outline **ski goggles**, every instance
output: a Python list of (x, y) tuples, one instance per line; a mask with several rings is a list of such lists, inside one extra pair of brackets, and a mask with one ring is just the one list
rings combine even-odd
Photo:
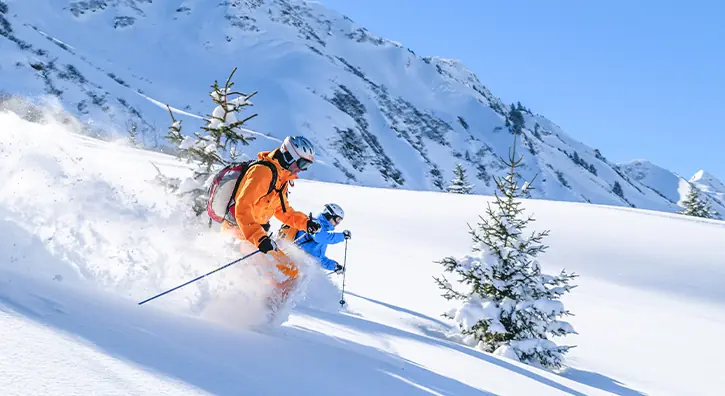
[(299, 158), (296, 162), (298, 166), (301, 170), (305, 170), (309, 168), (312, 164), (313, 162), (308, 160), (304, 158)]

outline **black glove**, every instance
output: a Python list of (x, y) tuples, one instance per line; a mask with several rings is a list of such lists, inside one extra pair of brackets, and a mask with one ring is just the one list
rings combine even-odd
[(307, 222), (306, 226), (306, 230), (308, 234), (313, 234), (317, 232), (321, 229), (321, 224), (315, 220), (310, 217)]
[(264, 236), (260, 241), (258, 247), (261, 252), (265, 254), (273, 250), (277, 250), (277, 244), (268, 236)]
[(344, 230), (343, 233), (344, 237), (346, 240), (351, 239), (351, 232), (348, 230)]
[(337, 263), (334, 272), (335, 273), (343, 273), (345, 271), (344, 267)]

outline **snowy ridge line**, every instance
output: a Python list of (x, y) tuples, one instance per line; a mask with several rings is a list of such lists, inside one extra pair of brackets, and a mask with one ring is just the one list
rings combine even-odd
[(205, 119), (204, 117), (184, 111), (177, 108), (161, 102), (139, 92), (135, 92), (140, 96), (141, 96), (159, 107), (165, 109), (171, 109), (172, 112), (179, 114), (181, 114), (201, 120)]
[(38, 32), (40, 34), (46, 38), (54, 42), (72, 49), (77, 51), (77, 48), (67, 43), (52, 36), (32, 25), (24, 24), (24, 26), (27, 26), (32, 28)]
[(637, 160), (621, 165), (624, 172), (664, 198), (681, 206), (692, 188), (698, 189), (713, 208), (720, 214), (721, 219), (725, 213), (725, 206), (718, 197), (725, 196), (725, 189), (720, 181), (713, 177), (708, 175), (711, 182), (706, 184), (697, 182), (706, 172), (702, 170), (698, 171), (689, 180), (676, 173), (662, 168), (645, 160)]
[[(496, 158), (506, 156), (514, 128), (520, 128), (528, 168), (523, 176), (542, 175), (535, 183), (532, 198), (634, 207), (672, 213), (682, 208), (667, 194), (668, 200), (608, 162), (600, 152), (569, 137), (558, 125), (521, 104), (504, 104), (459, 60), (417, 56), (412, 50), (375, 35), (336, 12), (312, 1), (226, 1), (223, 7), (202, 7), (196, 0), (182, 6), (167, 0), (144, 3), (133, 1), (98, 3), (74, 2), (69, 6), (37, 0), (8, 2), (8, 12), (1, 16), (11, 29), (0, 40), (10, 40), (0, 49), (5, 91), (34, 97), (47, 94), (56, 97), (63, 107), (88, 126), (89, 135), (127, 135), (131, 125), (138, 143), (154, 150), (169, 149), (162, 135), (169, 122), (167, 106), (155, 98), (173, 98), (172, 112), (191, 118), (189, 124), (200, 123), (212, 106), (208, 98), (209, 83), (226, 77), (234, 67), (240, 67), (235, 83), (258, 94), (255, 103), (260, 115), (244, 126), (248, 133), (265, 138), (239, 149), (251, 157), (291, 134), (306, 134), (319, 148), (322, 166), (313, 168), (307, 178), (319, 181), (420, 191), (446, 191), (458, 163), (463, 167), (474, 194), (489, 195), (494, 191), (493, 177), (504, 174)], [(49, 31), (73, 46), (47, 40)], [(203, 27), (198, 34), (189, 33), (199, 26)]]

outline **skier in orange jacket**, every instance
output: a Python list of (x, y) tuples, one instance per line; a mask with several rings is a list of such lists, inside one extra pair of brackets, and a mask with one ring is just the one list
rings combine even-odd
[[(269, 221), (273, 215), (283, 223), (311, 234), (320, 230), (321, 226), (316, 220), (301, 212), (294, 210), (287, 201), (289, 183), (298, 178), (297, 174), (307, 169), (314, 161), (315, 154), (313, 146), (309, 140), (301, 136), (287, 136), (279, 148), (258, 154), (258, 160), (270, 163), (274, 168), (260, 164), (252, 165), (241, 180), (230, 211), (234, 214), (233, 218), (222, 223), (222, 229), (231, 232), (239, 238), (247, 241), (258, 247), (260, 251), (273, 257), (277, 262), (276, 267), (288, 278), (276, 283), (284, 298), (299, 274), (299, 268), (289, 257), (279, 250), (275, 241), (266, 234), (269, 229)], [(276, 182), (272, 185), (276, 172)]]

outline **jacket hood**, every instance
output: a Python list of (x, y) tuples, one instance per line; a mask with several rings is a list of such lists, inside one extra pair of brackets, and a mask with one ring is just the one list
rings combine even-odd
[(329, 231), (334, 229), (334, 227), (329, 221), (323, 214), (321, 211), (320, 213), (318, 213), (316, 217), (319, 222), (324, 230)]
[(278, 169), (278, 176), (286, 180), (291, 180), (298, 179), (298, 175), (291, 172), (283, 167), (275, 157), (275, 154), (280, 150), (276, 149), (271, 151), (263, 151), (258, 153), (258, 160), (263, 160), (268, 161), (274, 164)]

